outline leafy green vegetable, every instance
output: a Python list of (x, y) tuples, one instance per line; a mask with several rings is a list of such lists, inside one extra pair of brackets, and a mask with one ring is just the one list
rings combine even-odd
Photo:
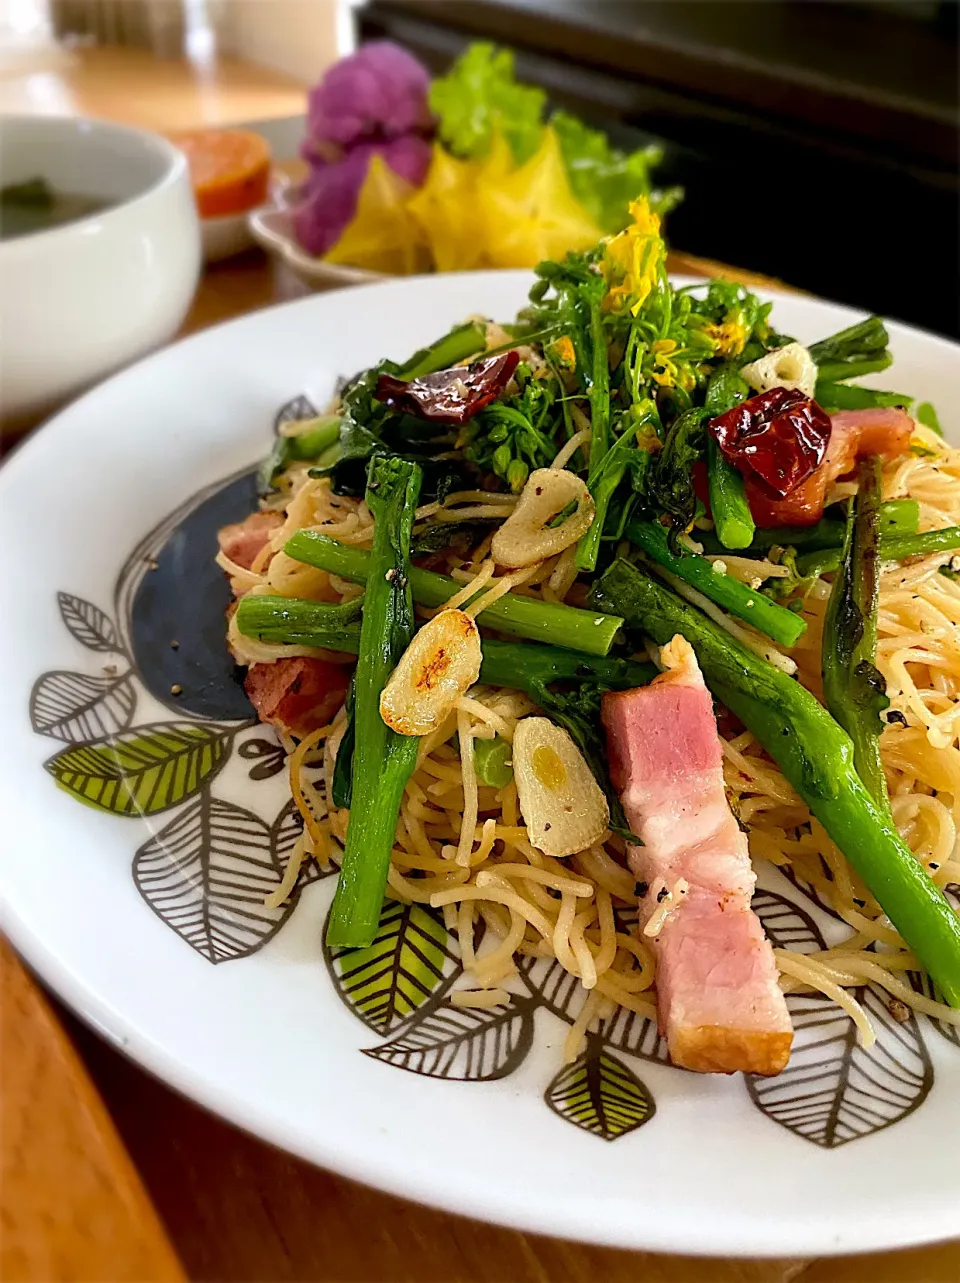
[(652, 577), (622, 560), (616, 560), (593, 587), (592, 601), (598, 608), (617, 611), (636, 629), (663, 645), (679, 632), (693, 647), (707, 683), (714, 695), (740, 719), (769, 753), (864, 881), (952, 1006), (960, 1007), (960, 918), (899, 835), (885, 808), (878, 805), (857, 774), (850, 738), (807, 689), (748, 649)]
[(312, 421), (312, 426), (293, 435), (277, 434), (272, 452), (261, 466), (260, 481), (262, 489), (269, 489), (278, 476), (296, 461), (314, 461), (319, 459), (323, 453), (338, 442), (340, 437), (340, 416), (333, 414), (319, 417)]
[(512, 745), (506, 740), (497, 735), (490, 739), (475, 739), (473, 747), (476, 772), (481, 783), (499, 789), (506, 787), (513, 780), (512, 759)]
[(358, 664), (354, 681), (354, 715), (355, 737), (351, 778), (352, 807), (338, 883), (327, 927), (327, 940), (331, 947), (361, 947), (371, 945), (378, 927), (401, 799), (409, 776), (416, 765), (419, 743), (417, 738), (399, 735), (384, 723), (379, 710), (380, 695), (390, 674), (412, 637), (414, 629), (412, 596), (408, 580), (410, 539), (420, 487), (420, 473), (416, 465), (401, 460), (374, 458), (370, 465), (366, 498), (376, 522), (359, 642)]
[(682, 188), (673, 187), (663, 191), (652, 189), (651, 172), (663, 159), (663, 149), (653, 143), (629, 153), (613, 147), (605, 131), (593, 129), (568, 113), (557, 110), (549, 120), (556, 133), (574, 194), (600, 228), (607, 233), (619, 232), (629, 221), (628, 205), (640, 195), (647, 195), (652, 209), (662, 217), (679, 203), (683, 195)]
[(943, 433), (936, 410), (931, 402), (923, 402), (917, 406), (916, 413), (916, 417), (919, 422), (937, 434), (942, 437)]
[(827, 707), (853, 741), (855, 768), (878, 804), (886, 804), (887, 793), (878, 740), (884, 725), (881, 715), (889, 705), (885, 684), (875, 665), (879, 592), (880, 543), (881, 461), (876, 455), (860, 461), (857, 494), (849, 510), (841, 564), (833, 584), (824, 622), (822, 653), (823, 690)]
[(651, 473), (648, 491), (657, 508), (671, 518), (675, 536), (687, 529), (696, 515), (697, 501), (691, 478), (692, 466), (699, 460), (705, 447), (706, 437), (704, 424), (708, 413), (701, 407), (687, 410), (675, 419), (668, 432), (663, 448), (656, 457)]
[(502, 133), (518, 163), (526, 161), (538, 148), (542, 129), (542, 117), (546, 96), (540, 88), (516, 83), (514, 72), (514, 54), (487, 42), (474, 42), (460, 57), (447, 75), (434, 80), (430, 90), (430, 107), (439, 118), (439, 138), (461, 158), (482, 158), (490, 151), (495, 131)]
[(550, 465), (557, 452), (557, 434), (563, 422), (562, 411), (557, 404), (559, 385), (555, 378), (532, 378), (528, 365), (520, 364), (513, 378), (519, 389), (517, 396), (502, 399), (479, 413), (467, 424), (462, 436), (465, 458), (483, 470), (490, 471), (506, 482), (515, 494), (522, 490), (530, 471)]

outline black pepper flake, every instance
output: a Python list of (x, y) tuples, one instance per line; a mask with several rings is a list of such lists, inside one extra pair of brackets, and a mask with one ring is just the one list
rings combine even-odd
[(545, 822), (544, 825), (544, 832), (549, 831), (552, 827), (551, 823), (549, 822)]
[(938, 862), (930, 861), (928, 865), (929, 870), (932, 872), (936, 872), (940, 868), (940, 864)]
[(553, 898), (558, 899), (562, 898), (561, 893), (558, 889), (549, 887), (547, 889), (549, 895)]
[(853, 899), (854, 904), (861, 908), (865, 907), (866, 903), (865, 900), (855, 897)]
[(670, 895), (668, 888), (664, 887), (657, 893), (657, 904), (662, 903), (662, 901)]
[(790, 727), (783, 727), (780, 734), (786, 736), (790, 734)]
[(634, 893), (638, 898), (642, 898), (646, 896), (649, 888), (647, 881), (637, 881), (634, 889)]
[(906, 717), (900, 710), (894, 709), (887, 710), (886, 719), (888, 725), (899, 724), (905, 727), (908, 725)]

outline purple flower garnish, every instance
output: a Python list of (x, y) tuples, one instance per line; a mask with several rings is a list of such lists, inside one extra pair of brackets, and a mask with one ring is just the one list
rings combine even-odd
[(300, 198), (293, 212), (294, 232), (299, 243), (311, 254), (322, 255), (334, 245), (356, 212), (358, 197), (367, 173), (371, 157), (378, 152), (395, 172), (416, 187), (422, 184), (430, 163), (431, 147), (426, 140), (416, 135), (409, 135), (384, 143), (365, 142), (356, 144), (336, 163), (314, 166), (300, 193)]
[(308, 136), (302, 149), (305, 159), (335, 160), (330, 144), (345, 148), (361, 140), (393, 138), (413, 132), (432, 132), (432, 119), (428, 102), (430, 79), (428, 71), (406, 50), (388, 40), (368, 43), (329, 69), (308, 96)]

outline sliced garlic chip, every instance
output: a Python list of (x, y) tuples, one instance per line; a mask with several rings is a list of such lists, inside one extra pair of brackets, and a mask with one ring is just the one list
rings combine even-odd
[(761, 394), (777, 387), (800, 390), (808, 397), (814, 397), (817, 377), (816, 364), (807, 349), (798, 343), (794, 342), (768, 353), (763, 357), (744, 366), (741, 371), (741, 375), (751, 387)]
[(532, 844), (547, 855), (558, 858), (579, 852), (601, 840), (609, 825), (608, 804), (587, 763), (568, 733), (544, 717), (526, 717), (517, 724), (513, 744), (513, 767), (520, 809)]
[(513, 568), (528, 566), (560, 552), (580, 539), (592, 523), (595, 513), (594, 501), (582, 479), (566, 469), (538, 469), (531, 474), (512, 513), (494, 535), (490, 552), (498, 565)]
[(478, 680), (482, 658), (479, 630), (471, 617), (458, 608), (441, 611), (418, 631), (400, 659), (381, 694), (380, 713), (384, 722), (399, 734), (410, 736), (423, 736), (437, 729), (449, 715), (460, 696)]

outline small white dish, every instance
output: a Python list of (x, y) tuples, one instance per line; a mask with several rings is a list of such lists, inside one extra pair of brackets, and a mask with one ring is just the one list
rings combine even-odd
[(268, 204), (248, 215), (250, 232), (261, 247), (282, 261), (303, 283), (315, 290), (326, 290), (340, 286), (363, 284), (389, 279), (383, 274), (344, 264), (332, 264), (310, 254), (299, 245), (293, 231), (292, 208), (298, 189), (292, 186)]
[[(603, 1028), (576, 1067), (562, 1066), (572, 989), (548, 986), (540, 970), (517, 979), (512, 1005), (492, 1015), (448, 1006), (444, 996), (460, 975), (455, 945), (435, 911), (399, 909), (367, 969), (324, 954), (322, 938), (335, 878), (319, 875), (278, 910), (265, 905), (297, 833), (282, 756), (268, 729), (254, 723), (223, 643), (227, 582), (213, 561), (218, 525), (243, 518), (256, 504), (256, 463), (267, 453), (277, 408), (301, 396), (322, 407), (340, 379), (385, 357), (401, 360), (470, 313), (509, 319), (525, 301), (532, 276), (522, 271), (416, 277), (322, 295), (258, 312), (170, 347), (97, 388), (50, 423), (0, 467), (0, 547), (6, 548), (5, 597), (17, 607), (0, 633), (0, 817), (0, 924), (33, 968), (92, 1025), (150, 1071), (240, 1126), (311, 1161), (408, 1198), (532, 1231), (630, 1248), (687, 1254), (809, 1256), (887, 1249), (949, 1238), (960, 1233), (957, 1138), (960, 1128), (960, 1039), (922, 1016), (896, 1023), (876, 995), (866, 995), (880, 1032), (875, 1049), (858, 1048), (849, 1022), (825, 1001), (792, 994), (798, 1034), (790, 1067), (778, 1080), (688, 1074), (665, 1063), (655, 1028), (632, 1017)], [(955, 389), (958, 346), (898, 324), (889, 325), (895, 367), (872, 381), (938, 404), (947, 434), (960, 441)], [(770, 867), (761, 863), (759, 899), (771, 934), (800, 947), (838, 936), (838, 924)], [(858, 320), (851, 310), (809, 297), (775, 295), (775, 325), (806, 343)]]
[(42, 177), (57, 191), (105, 200), (106, 208), (75, 221), (0, 242), (0, 410), (6, 422), (36, 416), (125, 363), (168, 340), (176, 332), (192, 300), (200, 269), (200, 234), (186, 159), (170, 142), (156, 135), (102, 121), (69, 118), (0, 116), (0, 172), (4, 186)]
[[(252, 230), (251, 221), (257, 211), (246, 210), (236, 214), (201, 219), (204, 262), (209, 263), (220, 262), (244, 252), (258, 243)], [(285, 191), (290, 187), (291, 180), (280, 171), (273, 170), (270, 177), (269, 202), (263, 209), (278, 208), (282, 203)]]

